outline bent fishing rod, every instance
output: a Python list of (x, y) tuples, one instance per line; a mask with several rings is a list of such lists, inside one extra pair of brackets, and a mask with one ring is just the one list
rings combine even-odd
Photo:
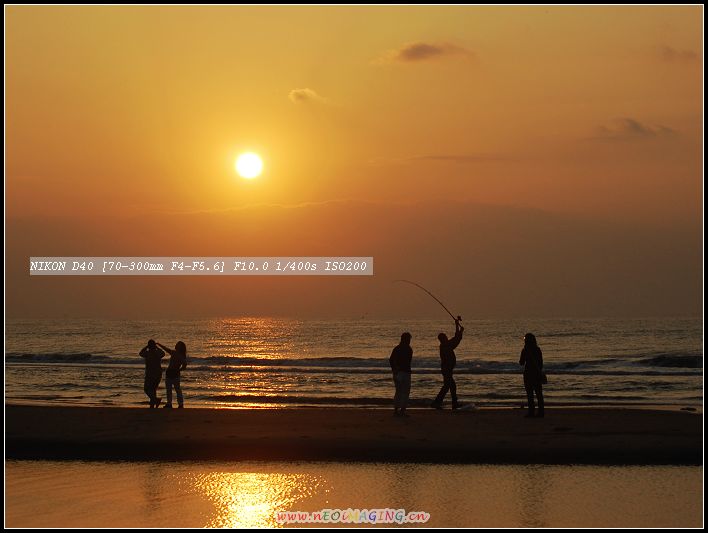
[(443, 303), (442, 301), (441, 301), (427, 289), (419, 284), (415, 282), (407, 280), (399, 279), (401, 280), (393, 280), (396, 282), (401, 282), (410, 284), (415, 286), (427, 293), (430, 296), (457, 322), (461, 322), (461, 316), (455, 317)]

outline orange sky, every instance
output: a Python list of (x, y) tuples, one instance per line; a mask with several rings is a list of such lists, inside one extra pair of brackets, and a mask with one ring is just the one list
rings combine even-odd
[[(395, 278), (407, 273), (406, 253), (424, 263), (411, 272), (428, 282), (453, 295), (461, 282), (448, 273), (478, 268), (487, 281), (489, 313), (581, 314), (694, 313), (699, 311), (702, 197), (702, 7), (11, 7), (6, 8), (6, 201), (9, 275), (17, 274), (15, 293), (8, 292), (8, 314), (31, 314), (37, 311), (38, 285), (67, 303), (50, 305), (46, 313), (110, 313), (119, 294), (151, 288), (135, 281), (31, 281), (24, 271), (28, 255), (102, 255), (196, 254), (241, 255), (256, 248), (264, 255), (319, 253), (349, 255), (372, 255)], [(357, 286), (336, 311), (358, 313), (383, 278), (361, 282), (245, 279), (224, 281), (229, 290), (251, 302), (243, 307), (197, 306), (201, 314), (269, 313), (279, 296), (257, 297), (271, 290), (300, 298), (305, 287), (315, 287), (319, 300), (289, 309), (288, 314), (326, 314), (335, 311), (327, 302), (344, 286)], [(500, 258), (511, 258), (522, 233), (545, 251), (538, 272), (512, 275)], [(590, 307), (560, 293), (539, 305), (537, 285), (554, 294), (559, 274), (549, 274), (560, 260), (576, 269), (566, 280), (578, 295), (606, 294)], [(242, 150), (255, 150), (264, 157), (265, 174), (250, 182), (234, 175), (233, 158)], [(555, 224), (573, 228), (594, 247), (575, 253), (549, 245), (559, 241)], [(425, 222), (430, 237), (400, 251), (401, 223)], [(96, 283), (107, 303), (88, 303), (76, 296), (75, 284)], [(158, 284), (197, 295), (210, 281), (180, 279)], [(581, 272), (589, 257), (617, 258), (609, 273)], [(487, 312), (469, 290), (459, 299), (481, 317)], [(339, 234), (329, 227), (321, 206), (335, 205)], [(548, 219), (526, 236), (529, 209)], [(187, 316), (195, 307), (195, 297), (185, 296), (176, 313)], [(176, 240), (173, 233), (188, 217), (195, 231)], [(512, 278), (519, 282), (517, 297), (509, 298), (504, 288)], [(430, 246), (462, 251), (430, 257)], [(499, 239), (493, 237), (501, 219), (510, 225)], [(384, 303), (372, 306), (383, 314), (400, 311)], [(85, 234), (88, 225), (103, 236), (100, 242)], [(248, 239), (236, 242), (243, 225), (250, 227)], [(448, 224), (455, 217), (467, 233), (461, 234)], [(138, 235), (146, 224), (153, 241)], [(473, 250), (484, 250), (483, 266)], [(687, 245), (673, 252), (676, 241)]]

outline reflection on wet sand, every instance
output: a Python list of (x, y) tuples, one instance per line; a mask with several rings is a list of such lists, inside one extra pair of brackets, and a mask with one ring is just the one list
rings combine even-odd
[(317, 476), (301, 474), (263, 473), (241, 472), (232, 473), (222, 472), (206, 473), (194, 476), (194, 485), (197, 490), (203, 492), (209, 500), (213, 502), (216, 514), (208, 522), (205, 527), (231, 528), (274, 527), (280, 526), (275, 520), (275, 512), (295, 508), (297, 503), (309, 498), (318, 492), (323, 480)]
[(283, 511), (315, 512), (324, 509), (365, 509), (388, 508), (430, 512), (429, 527), (700, 527), (702, 516), (702, 468), (694, 467), (649, 466), (640, 467), (389, 464), (385, 463), (165, 463), (6, 461), (6, 526), (16, 527), (279, 527), (275, 513)]

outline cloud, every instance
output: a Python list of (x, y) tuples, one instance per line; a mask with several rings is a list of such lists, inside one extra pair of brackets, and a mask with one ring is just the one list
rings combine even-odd
[(605, 125), (600, 126), (595, 137), (591, 138), (595, 140), (639, 140), (670, 137), (675, 135), (676, 131), (666, 126), (660, 125), (650, 125), (642, 123), (632, 118), (626, 117), (616, 119)]
[(377, 64), (402, 63), (412, 63), (437, 60), (446, 58), (452, 56), (458, 56), (467, 58), (471, 58), (475, 55), (470, 51), (462, 47), (448, 43), (412, 42), (414, 43), (408, 43), (397, 49), (389, 50), (384, 53), (373, 62)]
[(411, 157), (410, 160), (425, 161), (453, 162), (455, 163), (468, 164), (497, 161), (509, 161), (513, 159), (507, 156), (491, 154), (452, 154), (448, 155), (442, 154), (436, 154), (432, 155), (427, 155)]
[(495, 162), (512, 162), (519, 159), (510, 155), (493, 154), (431, 154), (402, 157), (379, 157), (371, 159), (366, 163), (373, 166), (409, 165), (418, 162), (448, 163), (463, 164), (477, 164)]
[(664, 61), (673, 63), (686, 62), (695, 62), (698, 58), (698, 54), (691, 50), (686, 50), (676, 49), (666, 45), (662, 45), (659, 49), (659, 57)]
[(321, 96), (313, 90), (308, 88), (302, 88), (300, 89), (295, 89), (291, 90), (288, 97), (292, 103), (299, 104), (323, 104), (328, 105), (330, 103), (329, 99)]

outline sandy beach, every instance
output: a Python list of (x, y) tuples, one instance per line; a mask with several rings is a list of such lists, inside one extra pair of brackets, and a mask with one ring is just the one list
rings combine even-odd
[(393, 418), (388, 410), (335, 408), (270, 410), (187, 409), (170, 411), (128, 408), (72, 407), (52, 407), (9, 405), (6, 409), (6, 458), (133, 460), (284, 460), (420, 462), (435, 463), (580, 464), (670, 464), (697, 465), (702, 463), (702, 422), (699, 414), (667, 410), (587, 408), (551, 409), (545, 419), (525, 419), (519, 409), (483, 409), (475, 411), (450, 411), (412, 410), (408, 419)]

